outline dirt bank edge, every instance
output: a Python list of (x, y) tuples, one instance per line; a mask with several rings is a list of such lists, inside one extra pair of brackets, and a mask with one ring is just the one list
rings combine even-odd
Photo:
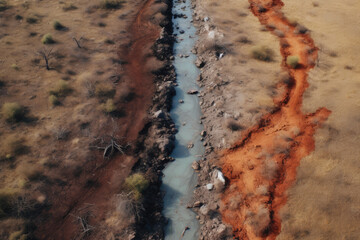
[(136, 234), (134, 239), (164, 239), (164, 228), (166, 221), (162, 214), (163, 204), (163, 195), (160, 189), (161, 183), (162, 171), (167, 163), (174, 160), (170, 155), (174, 147), (175, 135), (177, 131), (169, 113), (172, 106), (172, 99), (175, 94), (175, 88), (176, 76), (174, 67), (172, 62), (173, 58), (173, 47), (174, 39), (172, 35), (173, 30), (172, 25), (172, 1), (166, 0), (156, 1), (153, 3), (164, 3), (168, 6), (166, 12), (162, 12), (165, 17), (160, 24), (162, 28), (161, 34), (152, 47), (153, 54), (157, 59), (163, 63), (163, 67), (153, 72), (153, 81), (155, 88), (151, 106), (148, 110), (146, 122), (144, 127), (140, 133), (135, 145), (135, 157), (137, 161), (132, 170), (133, 173), (142, 172), (150, 182), (150, 186), (143, 194), (143, 204), (144, 210), (139, 218), (136, 222)]

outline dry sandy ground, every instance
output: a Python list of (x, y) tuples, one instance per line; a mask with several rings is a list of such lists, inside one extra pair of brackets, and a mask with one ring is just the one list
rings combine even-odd
[(360, 84), (360, 70), (358, 66), (360, 59), (358, 53), (360, 49), (359, 41), (360, 31), (358, 27), (360, 20), (359, 12), (360, 4), (357, 0), (335, 1), (285, 1), (284, 13), (288, 16), (295, 18), (311, 30), (311, 35), (320, 51), (318, 65), (310, 72), (308, 80), (310, 85), (304, 96), (303, 111), (311, 112), (320, 107), (326, 107), (332, 111), (327, 121), (315, 135), (316, 147), (314, 152), (302, 160), (298, 169), (297, 180), (292, 188), (288, 191), (289, 197), (288, 202), (282, 211), (283, 227), (278, 239), (359, 239), (360, 231), (358, 224), (360, 220), (360, 176), (359, 172), (360, 164), (359, 157), (360, 111), (360, 100), (359, 96)]
[[(335, 2), (315, 1), (284, 1), (285, 6), (282, 10), (291, 22), (295, 20), (310, 29), (312, 38), (319, 49), (317, 65), (310, 71), (308, 79), (309, 87), (304, 93), (302, 110), (304, 114), (312, 113), (323, 106), (331, 111), (330, 117), (315, 134), (315, 151), (301, 160), (298, 170), (297, 179), (287, 193), (289, 197), (286, 206), (281, 205), (281, 226), (279, 239), (357, 239), (360, 235), (356, 224), (359, 220), (359, 167), (357, 143), (358, 143), (359, 100), (356, 93), (359, 87), (356, 63), (360, 61), (357, 54), (359, 30), (355, 27), (360, 22), (356, 12), (360, 5), (355, 1)], [(258, 20), (250, 11), (248, 1), (196, 1), (196, 12), (201, 25), (198, 52), (208, 62), (202, 70), (204, 90), (201, 94), (203, 98), (204, 124), (209, 134), (206, 140), (216, 148), (222, 149), (240, 138), (241, 132), (231, 132), (227, 127), (227, 119), (233, 118), (245, 129), (255, 125), (262, 115), (270, 111), (274, 105), (272, 99), (281, 94), (275, 90), (276, 83), (281, 83), (280, 71), (279, 38), (264, 30)], [(277, 55), (274, 62), (262, 62), (250, 58), (251, 45), (268, 45)], [(220, 47), (204, 54), (201, 49), (205, 46), (214, 46), (208, 43), (215, 32)], [(264, 221), (248, 215), (248, 221), (237, 224), (241, 226), (267, 224), (265, 210)], [(203, 234), (207, 240), (211, 220), (201, 217), (204, 223), (202, 227)], [(226, 47), (224, 59), (216, 60), (215, 53), (225, 52), (221, 46)], [(205, 170), (200, 175), (200, 180), (207, 179)], [(251, 42), (237, 40), (246, 36)], [(204, 17), (209, 17), (210, 21), (204, 22)], [(256, 214), (261, 218), (260, 210)], [(269, 1), (253, 1), (257, 2), (271, 2)], [(308, 139), (310, 146), (312, 140)]]

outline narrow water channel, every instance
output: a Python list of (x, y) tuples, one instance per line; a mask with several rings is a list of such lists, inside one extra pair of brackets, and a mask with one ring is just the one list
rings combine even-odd
[[(201, 111), (198, 96), (186, 94), (189, 89), (199, 89), (196, 83), (199, 71), (195, 65), (196, 56), (191, 52), (196, 40), (196, 30), (192, 23), (192, 17), (191, 0), (184, 1), (174, 0), (173, 7), (173, 15), (178, 14), (183, 14), (188, 17), (181, 17), (173, 18), (173, 28), (178, 40), (174, 45), (174, 53), (175, 57), (174, 64), (176, 70), (178, 86), (176, 88), (176, 95), (173, 100), (173, 108), (171, 111), (171, 116), (174, 121), (176, 126), (179, 131), (176, 135), (176, 144), (172, 156), (176, 159), (166, 167), (163, 172), (164, 173), (162, 189), (165, 192), (163, 213), (169, 221), (165, 230), (165, 239), (170, 240), (192, 240), (198, 238), (199, 223), (194, 212), (186, 207), (193, 194), (194, 188), (197, 182), (197, 177), (191, 166), (192, 162), (199, 159), (204, 152), (204, 148), (200, 140), (200, 133), (203, 128), (200, 123)], [(188, 143), (193, 143), (195, 147), (188, 149)], [(185, 232), (184, 237), (180, 238), (186, 227), (190, 228)]]

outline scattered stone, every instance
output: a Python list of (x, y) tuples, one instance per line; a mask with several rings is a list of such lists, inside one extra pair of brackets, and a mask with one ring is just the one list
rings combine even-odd
[(158, 111), (154, 113), (155, 118), (164, 119), (166, 117), (165, 113), (161, 110)]
[(196, 201), (193, 205), (194, 208), (201, 207), (202, 206), (202, 202), (198, 201)]
[(209, 191), (213, 189), (214, 188), (214, 184), (210, 183), (206, 185), (207, 190), (209, 190)]
[(179, 32), (180, 34), (184, 34), (186, 32), (184, 30), (180, 30)]
[(199, 57), (198, 57), (196, 61), (195, 60), (195, 65), (199, 68), (200, 68), (204, 67), (206, 63), (205, 60)]
[(207, 133), (204, 129), (200, 134), (202, 137), (205, 137)]
[(206, 205), (202, 205), (204, 206), (201, 206), (199, 210), (202, 215), (208, 215), (209, 211), (210, 211), (208, 207)]
[(224, 224), (220, 224), (217, 229), (217, 234), (221, 235), (225, 233), (226, 229), (226, 226)]
[(198, 90), (192, 89), (188, 91), (187, 94), (193, 95), (198, 93)]
[(177, 101), (180, 103), (184, 103), (184, 100), (180, 99), (182, 100)]
[(191, 141), (189, 144), (188, 142), (187, 148), (190, 149), (194, 147), (194, 145)]
[(192, 164), (192, 168), (195, 170), (199, 170), (200, 168), (200, 166), (198, 162), (196, 161), (195, 160)]

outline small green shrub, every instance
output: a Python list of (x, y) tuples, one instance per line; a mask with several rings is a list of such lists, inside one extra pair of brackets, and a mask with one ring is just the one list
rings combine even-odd
[(17, 20), (22, 20), (24, 18), (20, 15), (16, 15), (15, 18)]
[(292, 68), (294, 69), (298, 67), (299, 63), (299, 57), (297, 56), (288, 56), (286, 60), (286, 64)]
[(122, 8), (124, 1), (118, 0), (104, 0), (102, 3), (102, 8), (107, 9), (118, 9)]
[(18, 103), (14, 102), (10, 102), (8, 103), (4, 103), (2, 107), (2, 111), (1, 112), (3, 116), (7, 121), (11, 122), (15, 122), (20, 121), (25, 118), (25, 108)]
[(135, 200), (140, 200), (142, 197), (142, 193), (147, 189), (149, 185), (149, 181), (140, 173), (136, 173), (126, 178), (125, 183), (125, 184), (129, 191), (133, 192)]
[(20, 69), (18, 65), (16, 64), (12, 64), (11, 66), (14, 70), (19, 71)]
[(57, 99), (59, 98), (54, 95), (52, 93), (49, 97), (49, 103), (53, 106), (59, 105), (60, 103), (61, 102)]
[(42, 37), (41, 42), (44, 44), (51, 44), (55, 43), (55, 42), (51, 34), (49, 33), (46, 34)]
[(100, 98), (113, 98), (115, 94), (116, 91), (111, 85), (107, 84), (97, 84), (95, 90), (95, 95)]
[(59, 30), (60, 31), (65, 29), (66, 27), (63, 25), (58, 21), (54, 21), (53, 26), (55, 30)]
[(104, 112), (107, 113), (111, 113), (115, 111), (116, 111), (116, 107), (112, 99), (108, 99), (102, 106)]
[(272, 50), (265, 46), (257, 46), (252, 48), (251, 53), (253, 58), (263, 61), (272, 61), (273, 59), (274, 54)]
[(54, 89), (50, 91), (50, 95), (54, 95), (56, 97), (64, 97), (71, 93), (72, 91), (72, 89), (67, 82), (63, 80), (59, 80), (56, 84), (55, 88)]
[(9, 6), (7, 2), (8, 1), (2, 0), (0, 0), (0, 12), (3, 11), (4, 11), (9, 8)]
[(76, 6), (70, 3), (65, 4), (62, 8), (63, 10), (64, 11), (68, 11), (75, 10), (78, 8)]

